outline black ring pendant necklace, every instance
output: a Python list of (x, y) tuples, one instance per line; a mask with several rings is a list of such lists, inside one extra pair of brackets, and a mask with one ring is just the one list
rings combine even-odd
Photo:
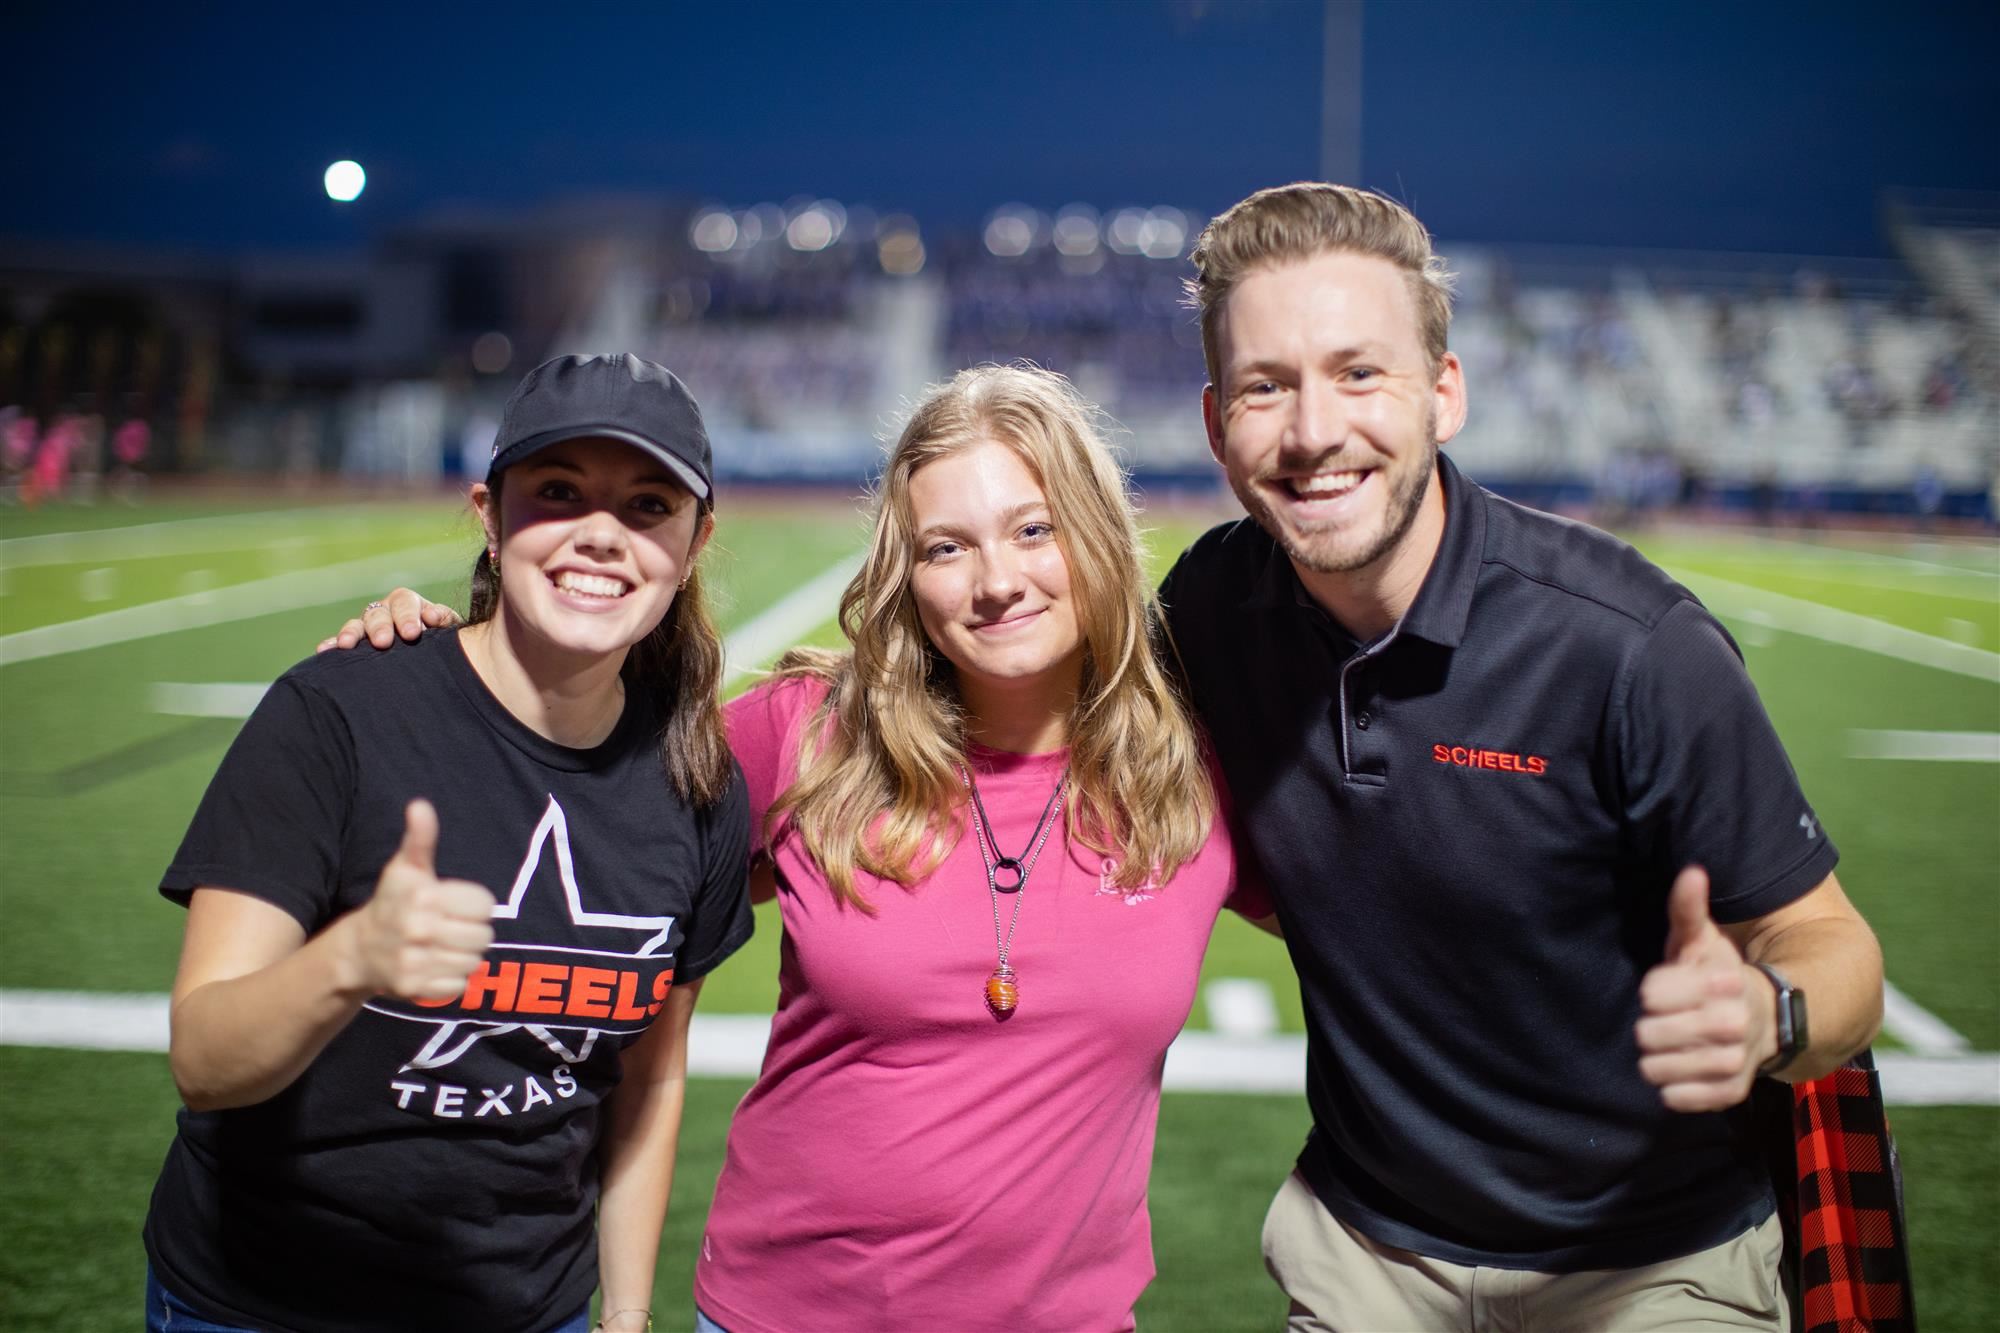
[[(1019, 1003), (1018, 977), (1009, 962), (1012, 942), (1024, 899), (1026, 883), (1050, 834), (1067, 777), (1067, 767), (1059, 777), (1020, 857), (1002, 855), (997, 847), (993, 827), (969, 768), (961, 768), (961, 776), (972, 797), (974, 831), (986, 872), (995, 933), (997, 965), (984, 984), (984, 1002), (996, 1019), (1005, 1019)], [(998, 897), (1003, 891), (1014, 897), (1014, 909), (1003, 937), (1001, 930)]]

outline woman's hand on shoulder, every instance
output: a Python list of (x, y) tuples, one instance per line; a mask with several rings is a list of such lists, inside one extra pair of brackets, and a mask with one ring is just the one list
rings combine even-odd
[(381, 600), (369, 603), (359, 616), (346, 621), (337, 633), (321, 641), (315, 651), (322, 652), (332, 648), (348, 649), (357, 646), (364, 638), (377, 650), (390, 648), (398, 639), (415, 642), (426, 628), (442, 628), (461, 623), (460, 618), (450, 606), (428, 601), (412, 589), (398, 587)]

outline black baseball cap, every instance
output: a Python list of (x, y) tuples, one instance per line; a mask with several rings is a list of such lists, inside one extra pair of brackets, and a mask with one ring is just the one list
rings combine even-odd
[(711, 498), (712, 451), (698, 404), (681, 380), (667, 368), (628, 353), (600, 356), (561, 355), (529, 371), (506, 404), (486, 480), (545, 447), (573, 439), (602, 436), (632, 444), (660, 461), (699, 499)]

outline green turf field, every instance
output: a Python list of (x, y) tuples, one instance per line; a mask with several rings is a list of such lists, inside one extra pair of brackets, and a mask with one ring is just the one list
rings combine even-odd
[[(163, 992), (171, 977), (181, 918), (152, 889), (237, 721), (158, 711), (157, 686), (268, 682), (405, 566), (430, 594), (459, 602), (476, 538), (450, 500), (288, 503), (268, 498), (250, 502), (0, 511), (0, 776), (7, 855), (0, 877), (0, 988)], [(1980, 1053), (2000, 1048), (2000, 763), (1873, 758), (1882, 733), (2000, 734), (2000, 544), (1802, 533), (1779, 537), (1673, 532), (1640, 543), (1726, 616), (1824, 823), (1843, 850), (1842, 882), (1882, 935), (1892, 985)], [(136, 1233), (177, 1103), (161, 1056), (0, 1047), (0, 1138), (10, 1150), (0, 1181), (0, 1330), (134, 1323), (144, 1264)], [(1283, 1315), (1257, 1258), (1257, 1222), (1306, 1125), (1296, 1096), (1168, 1093), (1151, 1198), (1160, 1277), (1139, 1308), (1147, 1330), (1271, 1329)], [(1925, 1328), (2000, 1328), (2000, 1108), (1988, 1104), (1898, 1109)], [(855, 504), (724, 497), (714, 563), (721, 618), (734, 633), (861, 544)], [(656, 1305), (661, 1330), (686, 1327), (692, 1254), (740, 1080), (700, 1079), (694, 1091)], [(1211, 948), (1206, 974), (1267, 983), (1282, 1031), (1299, 1030), (1298, 1002), (1277, 943), (1225, 918)], [(704, 988), (703, 1013), (767, 1013), (775, 998), (776, 930), (767, 928)], [(1177, 511), (1156, 516), (1155, 561), (1161, 567), (1209, 518)], [(1210, 1025), (1204, 1001), (1191, 1026)]]

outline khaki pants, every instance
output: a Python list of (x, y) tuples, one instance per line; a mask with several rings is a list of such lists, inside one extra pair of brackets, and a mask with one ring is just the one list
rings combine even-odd
[(1264, 1224), (1263, 1247), (1267, 1267), (1292, 1301), (1286, 1327), (1296, 1333), (1637, 1333), (1654, 1330), (1758, 1330), (1762, 1333), (1788, 1333), (1789, 1316), (1780, 1286), (1781, 1229), (1776, 1217), (1719, 1246), (1685, 1257), (1639, 1268), (1552, 1274), (1454, 1264), (1379, 1244), (1334, 1217), (1296, 1172), (1280, 1188)]

